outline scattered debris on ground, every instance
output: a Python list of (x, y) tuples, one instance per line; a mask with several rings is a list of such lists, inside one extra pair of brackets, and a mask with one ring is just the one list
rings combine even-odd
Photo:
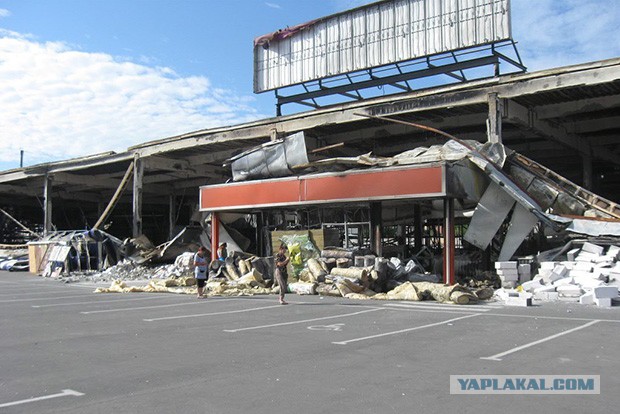
[[(464, 305), (490, 299), (494, 290), (488, 286), (479, 286), (472, 288), (458, 284), (450, 286), (439, 283), (439, 276), (426, 272), (418, 262), (412, 259), (404, 263), (396, 258), (387, 259), (353, 250), (329, 247), (319, 252), (298, 244), (309, 243), (307, 239), (291, 237), (285, 238), (292, 261), (287, 292), (302, 295), (317, 295), (343, 297), (353, 299), (402, 300), (420, 301), (427, 300)], [(86, 276), (94, 281), (112, 280), (111, 287), (96, 289), (97, 293), (162, 292), (196, 294), (191, 264), (193, 253), (187, 252), (177, 257), (175, 264), (153, 267), (142, 266), (130, 261), (125, 261), (100, 273)], [(225, 261), (213, 261), (210, 266), (210, 277), (206, 286), (207, 296), (244, 296), (278, 294), (280, 287), (275, 284), (273, 257), (259, 257), (233, 251)], [(126, 280), (149, 280), (144, 286), (127, 286)], [(78, 278), (85, 276), (72, 276)]]
[(572, 242), (563, 248), (543, 253), (539, 256), (542, 260), (538, 262), (539, 267), (532, 279), (531, 264), (520, 264), (515, 261), (495, 263), (498, 275), (502, 281), (504, 287), (496, 292), (497, 296), (507, 304), (523, 306), (530, 306), (533, 299), (541, 301), (565, 301), (604, 307), (612, 306), (613, 300), (618, 298), (618, 289), (620, 285), (620, 247), (612, 244), (607, 246), (600, 245), (586, 241), (581, 244)]
[(15, 271), (25, 271), (29, 270), (28, 250), (26, 245), (0, 245), (0, 270)]

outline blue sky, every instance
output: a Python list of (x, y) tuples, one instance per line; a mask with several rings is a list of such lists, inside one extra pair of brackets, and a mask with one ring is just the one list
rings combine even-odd
[[(24, 164), (28, 165), (109, 151), (120, 151), (138, 143), (201, 129), (241, 123), (275, 115), (273, 92), (255, 96), (252, 91), (252, 41), (256, 36), (371, 2), (358, 0), (114, 0), (0, 0), (0, 170), (19, 167), (19, 149), (25, 150)], [(512, 0), (512, 32), (524, 62), (530, 71), (620, 56), (620, 5), (614, 0)]]

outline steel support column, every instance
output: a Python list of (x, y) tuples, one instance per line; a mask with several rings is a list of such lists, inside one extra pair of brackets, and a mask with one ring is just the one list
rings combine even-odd
[(44, 236), (50, 233), (52, 229), (52, 194), (53, 178), (50, 174), (46, 174), (44, 180), (43, 198), (44, 220)]
[(382, 256), (382, 206), (381, 202), (370, 202), (370, 213), (371, 235), (371, 247), (378, 256)]
[(414, 204), (414, 241), (415, 251), (418, 252), (422, 249), (423, 230), (424, 224), (422, 221), (422, 213), (420, 204)]
[(443, 234), (444, 238), (443, 243), (443, 275), (444, 283), (451, 285), (455, 283), (455, 271), (454, 266), (455, 262), (454, 258), (455, 254), (455, 230), (454, 207), (454, 201), (451, 197), (444, 199), (444, 230)]
[(497, 93), (490, 93), (488, 96), (488, 107), (487, 130), (487, 141), (493, 143), (502, 143), (502, 100), (499, 98)]
[(143, 162), (137, 155), (134, 159), (133, 193), (133, 237), (136, 237), (142, 234), (142, 201), (144, 166)]
[(169, 196), (169, 241), (170, 239), (171, 241), (174, 236), (174, 229), (176, 222), (176, 196), (174, 192), (172, 192)]
[(219, 244), (219, 220), (218, 213), (212, 212), (211, 215), (211, 257), (212, 261), (218, 260), (217, 251)]

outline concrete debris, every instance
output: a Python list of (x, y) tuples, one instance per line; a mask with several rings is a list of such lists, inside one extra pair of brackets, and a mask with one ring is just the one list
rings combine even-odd
[[(578, 248), (566, 248), (562, 249), (565, 253), (554, 255), (554, 259), (541, 261), (537, 272), (531, 280), (520, 282), (519, 290), (532, 294), (535, 300), (544, 301), (553, 301), (557, 300), (575, 302), (586, 305), (611, 306), (614, 299), (618, 298), (618, 288), (620, 284), (620, 262), (618, 258), (620, 247), (613, 245), (601, 245), (587, 241)], [(516, 266), (518, 262), (497, 262), (495, 266), (502, 281), (508, 280), (506, 275), (509, 270)], [(498, 290), (496, 294), (506, 303), (513, 300), (514, 295), (506, 296)], [(541, 257), (549, 257), (549, 255), (542, 253)]]
[(10, 247), (8, 246), (4, 245), (0, 247), (0, 270), (15, 271), (27, 271), (29, 268), (29, 264), (28, 251), (22, 247), (23, 248), (2, 248), (5, 247)]
[(72, 272), (82, 272), (95, 271), (107, 268), (116, 264), (124, 254), (121, 240), (103, 231), (102, 230), (87, 230), (61, 231), (53, 232), (42, 238), (28, 243), (29, 267), (30, 272), (47, 276), (55, 276)]
[[(288, 292), (303, 295), (318, 295), (342, 297), (351, 299), (402, 300), (422, 301), (427, 300), (464, 305), (490, 299), (493, 293), (492, 287), (483, 287), (471, 288), (456, 284), (451, 286), (438, 283), (438, 276), (425, 273), (420, 264), (412, 260), (407, 261), (404, 265), (399, 261), (364, 255), (364, 261), (357, 261), (369, 265), (362, 267), (349, 266), (345, 268), (333, 267), (328, 273), (326, 261), (333, 258), (322, 256), (318, 258), (313, 257), (305, 261), (306, 266), (300, 273), (299, 280), (289, 271)], [(193, 277), (192, 263), (193, 253), (187, 252), (177, 256), (174, 264), (158, 266), (139, 265), (132, 261), (126, 260), (98, 274), (80, 275), (95, 281), (112, 281), (110, 288), (97, 288), (96, 293), (163, 292), (186, 294), (196, 294), (195, 281)], [(273, 262), (273, 257), (265, 258), (258, 258), (234, 251), (227, 259), (225, 264), (218, 261), (213, 262), (209, 268), (219, 268), (219, 273), (210, 272), (210, 278), (206, 285), (206, 296), (243, 296), (279, 294), (279, 287), (273, 287), (273, 263), (266, 265), (265, 261)], [(147, 280), (146, 284), (138, 286), (129, 286), (126, 281)], [(418, 279), (415, 283), (407, 279)], [(393, 286), (389, 289), (384, 289), (388, 285)], [(350, 260), (354, 263), (355, 255)], [(232, 278), (229, 273), (236, 274)], [(343, 252), (337, 254), (343, 256)]]

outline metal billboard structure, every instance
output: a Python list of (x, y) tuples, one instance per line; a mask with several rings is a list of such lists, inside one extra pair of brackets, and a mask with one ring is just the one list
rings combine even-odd
[[(363, 99), (360, 91), (389, 84), (401, 92), (420, 88), (410, 86), (410, 81), (438, 75), (445, 75), (456, 81), (465, 81), (481, 75), (469, 75), (466, 71), (487, 66), (493, 67), (492, 76), (500, 74), (499, 61), (509, 64), (514, 72), (525, 71), (511, 36), (510, 0), (386, 0), (284, 29), (256, 38), (254, 42), (254, 93), (276, 91), (278, 114), (283, 103), (297, 103), (317, 108), (321, 106), (316, 99), (336, 94), (352, 99)], [(279, 93), (295, 87), (301, 92), (285, 96)], [(510, 48), (510, 54), (502, 53), (506, 47)]]

